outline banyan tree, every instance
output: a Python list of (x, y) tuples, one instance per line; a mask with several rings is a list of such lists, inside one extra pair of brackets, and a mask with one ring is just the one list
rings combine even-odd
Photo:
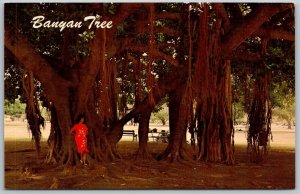
[[(111, 4), (107, 3), (79, 4), (12, 4), (5, 4), (5, 57), (22, 69), (24, 90), (26, 95), (28, 121), (38, 149), (40, 134), (39, 123), (42, 119), (39, 109), (39, 102), (51, 112), (51, 132), (48, 140), (49, 150), (46, 162), (73, 165), (79, 163), (75, 143), (69, 131), (79, 113), (86, 115), (89, 130), (88, 138), (90, 153), (88, 162), (104, 162), (114, 160), (121, 157), (116, 147), (122, 136), (124, 125), (132, 119), (138, 118), (139, 126), (138, 135), (139, 147), (136, 153), (137, 159), (148, 159), (153, 157), (148, 153), (147, 145), (150, 115), (156, 105), (164, 99), (168, 101), (169, 112), (170, 138), (167, 148), (155, 159), (173, 162), (182, 162), (196, 159), (200, 161), (234, 163), (234, 132), (232, 118), (232, 74), (231, 69), (233, 61), (260, 62), (264, 56), (264, 52), (251, 50), (254, 44), (260, 48), (264, 38), (294, 41), (294, 32), (283, 27), (294, 25), (286, 20), (293, 19), (293, 4), (197, 3), (135, 3), (129, 4), (121, 3)], [(50, 21), (71, 20), (78, 20), (87, 15), (99, 14), (101, 21), (112, 21), (112, 28), (97, 29), (86, 26), (77, 29), (67, 28), (61, 30), (54, 28), (33, 28), (30, 22), (35, 15), (44, 15)], [(268, 78), (267, 74), (256, 79), (254, 91), (254, 98), (250, 112), (250, 129), (255, 128), (262, 130), (262, 123), (266, 121), (265, 116), (255, 121), (257, 112), (269, 116), (268, 105), (264, 106), (268, 100), (267, 88)], [(197, 138), (195, 149), (192, 153), (186, 143), (186, 133), (189, 129)], [(251, 38), (260, 39), (256, 42), (248, 43)], [(132, 109), (127, 106), (128, 102), (133, 104)], [(251, 116), (255, 116), (253, 125)], [(263, 124), (268, 129), (268, 122)]]

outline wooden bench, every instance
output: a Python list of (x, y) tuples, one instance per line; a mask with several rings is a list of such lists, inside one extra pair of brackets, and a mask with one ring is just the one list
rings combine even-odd
[(123, 136), (133, 136), (133, 141), (136, 140), (137, 142), (137, 133), (136, 135), (134, 130), (123, 130)]

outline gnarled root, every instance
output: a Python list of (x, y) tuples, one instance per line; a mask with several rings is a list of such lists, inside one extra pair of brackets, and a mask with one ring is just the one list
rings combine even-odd
[(147, 148), (139, 148), (135, 154), (135, 160), (138, 161), (153, 161), (154, 159), (150, 153), (148, 152)]
[(189, 152), (185, 146), (182, 146), (178, 149), (176, 149), (169, 145), (164, 152), (157, 157), (157, 160), (174, 164), (192, 165), (193, 165), (196, 163), (192, 158), (192, 153)]

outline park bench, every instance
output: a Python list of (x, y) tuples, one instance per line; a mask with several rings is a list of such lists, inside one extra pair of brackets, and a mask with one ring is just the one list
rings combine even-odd
[(152, 141), (158, 141), (159, 135), (159, 133), (157, 132), (149, 132), (148, 135), (149, 140), (151, 137), (152, 139)]
[(152, 138), (152, 140), (157, 142), (162, 141), (160, 142), (167, 143), (168, 141), (168, 136), (169, 136), (168, 132), (167, 132), (164, 130), (160, 131), (162, 132), (158, 132), (155, 130), (156, 131), (151, 130), (148, 135), (148, 138)]
[(133, 141), (136, 140), (137, 142), (137, 133), (136, 135), (134, 130), (123, 130), (123, 136), (133, 136)]
[(162, 130), (159, 134), (158, 142), (159, 141), (161, 140), (163, 143), (168, 143), (169, 139), (169, 133), (164, 130)]

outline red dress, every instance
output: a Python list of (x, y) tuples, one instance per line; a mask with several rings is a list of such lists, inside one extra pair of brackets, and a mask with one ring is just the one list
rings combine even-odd
[(77, 146), (78, 152), (80, 153), (85, 152), (89, 152), (88, 148), (87, 147), (87, 139), (86, 137), (88, 130), (87, 126), (84, 124), (75, 124), (73, 128), (72, 128), (70, 132), (73, 133), (71, 132), (75, 131), (75, 139)]

